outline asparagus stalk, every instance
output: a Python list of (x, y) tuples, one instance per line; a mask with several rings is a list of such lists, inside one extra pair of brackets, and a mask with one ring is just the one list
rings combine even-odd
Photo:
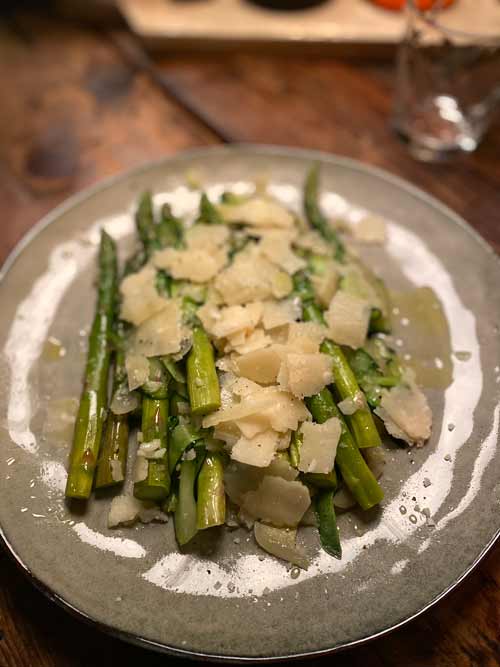
[(212, 344), (203, 328), (196, 326), (193, 331), (193, 344), (187, 359), (187, 381), (191, 410), (194, 415), (203, 415), (220, 407), (220, 389), (215, 366)]
[(98, 458), (107, 399), (107, 387), (110, 358), (109, 340), (113, 327), (117, 285), (117, 268), (116, 247), (110, 236), (102, 230), (99, 254), (99, 279), (96, 312), (90, 333), (84, 386), (77, 414), (66, 488), (66, 497), (71, 498), (87, 499), (90, 495)]
[(213, 453), (208, 453), (204, 461), (198, 476), (197, 487), (198, 492), (197, 503), (197, 528), (200, 530), (223, 524), (225, 520), (225, 496), (223, 476), (223, 467), (222, 460), (219, 454)]
[[(344, 354), (339, 346), (326, 339), (321, 346), (321, 351), (331, 357), (333, 363), (332, 368), (336, 389), (339, 394), (341, 399), (349, 398), (354, 400), (361, 391), (355, 376), (346, 359)], [(356, 410), (348, 420), (353, 432), (355, 440), (360, 448), (380, 446), (381, 440), (372, 415), (368, 407)]]
[[(332, 369), (337, 390), (342, 399), (350, 398), (355, 399), (361, 391), (355, 376), (348, 363), (340, 347), (331, 341), (326, 339), (321, 346), (321, 351), (332, 358)], [(372, 415), (368, 407), (357, 411), (350, 417), (350, 423), (357, 443), (360, 448), (378, 446), (382, 443)], [(306, 321), (311, 321), (325, 325), (324, 317), (321, 310), (314, 300), (314, 294), (309, 279), (303, 274), (298, 274), (294, 279), (294, 292), (300, 298), (302, 305), (302, 318)]]
[(165, 449), (165, 454), (159, 459), (147, 459), (147, 474), (146, 478), (134, 484), (134, 497), (143, 500), (151, 500), (162, 503), (167, 497), (170, 489), (170, 477), (168, 469), (168, 441), (167, 432), (168, 410), (168, 399), (158, 399), (145, 395), (142, 404), (142, 430), (143, 442), (149, 442), (159, 438), (161, 449)]
[(170, 475), (173, 473), (184, 452), (194, 443), (202, 439), (203, 435), (188, 423), (178, 423), (172, 431), (170, 439), (168, 457)]
[(310, 170), (306, 178), (304, 189), (304, 211), (307, 219), (311, 226), (317, 230), (325, 240), (333, 245), (335, 249), (335, 257), (340, 260), (343, 258), (345, 250), (342, 242), (322, 212), (319, 203), (319, 165), (315, 164)]
[[(103, 488), (121, 483), (125, 479), (129, 434), (128, 414), (116, 414), (109, 409), (97, 467), (95, 482), (95, 488)], [(118, 321), (116, 334), (117, 342), (114, 365), (113, 396), (122, 392), (128, 392), (128, 383), (125, 365), (125, 356), (123, 348), (124, 322)]]
[(137, 232), (140, 240), (143, 246), (146, 259), (149, 259), (158, 246), (157, 241), (153, 210), (152, 194), (147, 190), (141, 196), (135, 218)]
[(306, 399), (306, 403), (315, 421), (319, 423), (323, 423), (333, 417), (337, 417), (341, 422), (342, 430), (336, 453), (336, 463), (347, 486), (358, 503), (365, 510), (369, 509), (382, 501), (384, 495), (381, 488), (357, 447), (342, 415), (336, 405), (330, 391), (326, 387), (314, 397)]
[(174, 518), (175, 531), (177, 540), (181, 547), (191, 540), (198, 531), (197, 522), (197, 506), (195, 498), (195, 487), (197, 468), (197, 464), (195, 459), (182, 461), (180, 469), (178, 498)]
[[(324, 489), (337, 489), (337, 476), (334, 468), (328, 473), (303, 473), (301, 477), (307, 483), (317, 488)], [(300, 449), (302, 445), (302, 434), (296, 430), (293, 434), (289, 449), (289, 463), (296, 468), (299, 468), (300, 458)]]
[(171, 207), (167, 204), (162, 205), (160, 220), (156, 227), (156, 238), (159, 248), (174, 247), (178, 247), (182, 244), (183, 228), (182, 221), (172, 214)]
[(321, 546), (326, 552), (337, 559), (341, 559), (342, 555), (342, 551), (333, 500), (334, 496), (334, 490), (327, 490), (317, 494), (314, 499), (314, 507), (319, 526), (319, 531)]
[(202, 193), (200, 200), (200, 205), (199, 216), (197, 222), (208, 224), (224, 224), (224, 221), (216, 207), (212, 204), (205, 193)]

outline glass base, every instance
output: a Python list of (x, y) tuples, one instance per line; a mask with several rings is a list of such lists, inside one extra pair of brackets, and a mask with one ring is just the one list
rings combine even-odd
[(473, 152), (477, 147), (481, 138), (483, 129), (479, 123), (473, 123), (461, 112), (455, 99), (449, 96), (441, 95), (426, 100), (409, 108), (399, 109), (393, 119), (393, 125), (397, 133), (408, 145), (410, 152), (416, 159), (428, 162), (444, 161), (461, 152)]

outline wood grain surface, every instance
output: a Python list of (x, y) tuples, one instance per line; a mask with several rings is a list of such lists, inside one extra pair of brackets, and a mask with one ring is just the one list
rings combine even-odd
[[(16, 14), (0, 24), (0, 79), (4, 85), (0, 113), (0, 193), (2, 208), (1, 260), (39, 218), (72, 193), (105, 177), (151, 159), (191, 147), (230, 141), (258, 142), (310, 147), (340, 153), (387, 169), (421, 186), (461, 214), (500, 252), (500, 127), (495, 127), (478, 151), (449, 165), (431, 166), (414, 163), (389, 127), (393, 66), (322, 59), (281, 58), (242, 54), (171, 56), (152, 62), (123, 34), (51, 18)], [(498, 667), (500, 663), (500, 544), (469, 578), (433, 609), (403, 628), (364, 647), (317, 661), (342, 667)], [(126, 644), (103, 634), (66, 614), (32, 587), (7, 554), (0, 551), (0, 667), (45, 667), (152, 666), (169, 664), (173, 660)]]

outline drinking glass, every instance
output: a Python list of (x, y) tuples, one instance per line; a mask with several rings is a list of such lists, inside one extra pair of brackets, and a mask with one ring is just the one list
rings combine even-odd
[(459, 0), (451, 7), (443, 0), (435, 0), (429, 10), (418, 9), (419, 0), (407, 0), (407, 29), (398, 53), (394, 127), (408, 143), (411, 154), (418, 159), (429, 161), (440, 161), (460, 151), (470, 152), (475, 150), (500, 108), (500, 3), (496, 0)]

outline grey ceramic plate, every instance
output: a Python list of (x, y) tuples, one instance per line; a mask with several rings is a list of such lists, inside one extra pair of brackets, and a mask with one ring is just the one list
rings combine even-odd
[[(147, 166), (94, 188), (57, 209), (31, 233), (7, 262), (0, 287), (1, 305), (2, 432), (0, 526), (6, 544), (28, 573), (60, 603), (126, 639), (163, 650), (218, 658), (267, 659), (333, 651), (385, 633), (423, 611), (457, 584), (491, 546), (499, 532), (500, 459), (498, 455), (499, 377), (500, 265), (491, 250), (461, 220), (430, 197), (394, 177), (341, 158), (287, 149), (241, 147), (200, 150)], [(186, 170), (196, 169), (214, 194), (227, 184), (243, 190), (258, 176), (267, 176), (276, 195), (296, 206), (305, 171), (312, 158), (321, 160), (325, 208), (355, 217), (361, 207), (389, 218), (388, 241), (382, 254), (373, 253), (372, 262), (397, 289), (431, 285), (441, 301), (448, 320), (452, 351), (469, 353), (452, 356), (453, 382), (445, 391), (428, 391), (435, 415), (433, 437), (426, 447), (408, 454), (404, 449), (390, 449), (384, 483), (387, 496), (381, 512), (340, 517), (344, 554), (341, 563), (319, 551), (315, 531), (305, 528), (304, 537), (313, 565), (295, 580), (282, 562), (261, 555), (243, 530), (206, 536), (183, 555), (175, 547), (172, 525), (150, 525), (110, 531), (105, 527), (109, 498), (93, 499), (84, 513), (72, 514), (64, 504), (63, 491), (71, 423), (71, 405), (79, 394), (86, 334), (92, 316), (94, 261), (100, 225), (114, 235), (126, 253), (132, 228), (130, 212), (138, 193), (147, 187), (173, 201), (180, 214), (196, 206), (198, 195), (184, 187)], [(52, 336), (62, 341), (66, 355), (54, 361), (56, 348), (45, 342)], [(414, 506), (429, 508), (431, 523)]]

